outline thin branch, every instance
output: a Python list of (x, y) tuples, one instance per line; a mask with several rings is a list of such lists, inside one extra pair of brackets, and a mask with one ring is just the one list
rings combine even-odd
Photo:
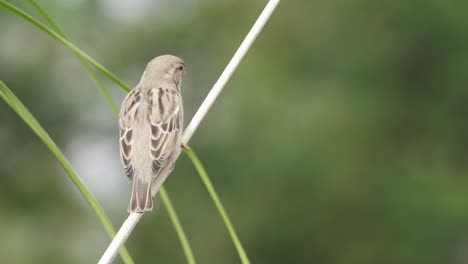
[(131, 213), (121, 227), (119, 231), (114, 238), (106, 251), (101, 258), (98, 264), (111, 263), (129, 236), (140, 219), (144, 214), (139, 214)]
[(261, 14), (236, 52), (215, 84), (194, 116), (189, 124), (184, 131), (182, 142), (187, 144), (205, 116), (228, 81), (236, 69), (263, 28), (278, 4), (280, 0), (270, 0)]
[[(101, 258), (98, 264), (107, 263), (112, 263), (112, 261), (115, 257), (116, 254), (123, 245), (133, 230), (136, 225), (143, 215), (144, 214), (140, 214), (132, 213), (125, 221), (122, 226), (120, 230), (114, 238), (112, 242), (106, 251)], [(161, 192), (161, 197), (167, 209), (170, 219), (177, 219), (177, 221), (173, 223), (180, 240), (187, 259), (187, 263), (192, 264), (196, 264), (195, 259), (187, 238), (178, 219), (177, 215), (174, 215), (175, 210), (172, 208), (172, 204), (166, 191), (162, 187)]]
[[(218, 80), (213, 87), (195, 115), (185, 130), (182, 140), (186, 145), (190, 139), (222, 90), (227, 82), (230, 78), (253, 43), (269, 19), (271, 15), (277, 6), (280, 0), (270, 0), (238, 49)], [(100, 260), (98, 264), (107, 264), (112, 262), (120, 247), (125, 241), (142, 216), (135, 213), (131, 213), (118, 232), (117, 236), (113, 240)], [(157, 183), (157, 185), (152, 187), (154, 188), (156, 193), (161, 186), (165, 179), (164, 179)]]

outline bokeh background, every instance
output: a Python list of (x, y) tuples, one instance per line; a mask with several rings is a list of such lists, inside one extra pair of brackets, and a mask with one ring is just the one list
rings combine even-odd
[[(468, 1), (415, 0), (284, 1), (280, 5), (190, 143), (203, 161), (253, 263), (360, 263), (468, 263), (468, 28)], [(39, 1), (75, 44), (105, 65), (132, 87), (137, 83), (148, 61), (158, 55), (169, 53), (183, 57), (188, 69), (183, 85), (186, 120), (190, 119), (267, 2), (262, 0), (183, 1), (65, 0)], [(130, 186), (119, 164), (116, 117), (70, 51), (29, 24), (0, 8), (0, 77), (19, 97), (52, 136), (118, 228), (125, 218)], [(2, 263), (95, 263), (109, 242), (101, 224), (44, 145), (4, 102), (0, 101), (0, 257)], [(183, 155), (166, 185), (199, 263), (239, 263), (238, 257), (219, 215), (189, 160)], [(142, 219), (126, 244), (136, 263), (185, 263), (183, 252), (162, 203), (157, 199), (156, 210)], [(119, 105), (125, 94), (115, 84), (102, 78)], [(27, 1), (11, 1), (37, 16)]]

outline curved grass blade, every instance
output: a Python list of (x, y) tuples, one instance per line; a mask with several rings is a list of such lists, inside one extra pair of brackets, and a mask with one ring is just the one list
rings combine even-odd
[[(119, 109), (106, 89), (102, 83), (98, 78), (94, 72), (90, 67), (87, 62), (84, 58), (80, 56), (80, 54), (73, 50), (72, 51), (81, 64), (85, 70), (105, 99), (111, 107), (115, 114), (119, 114)], [(64, 38), (68, 40), (67, 36), (65, 34), (55, 22), (45, 11), (35, 0), (28, 0), (31, 4), (37, 11), (50, 25), (56, 32)]]
[[(111, 237), (115, 236), (116, 231), (110, 220), (96, 199), (83, 183), (80, 178), (64, 155), (40, 124), (10, 89), (0, 80), (0, 96), (20, 117), (36, 134), (42, 141), (67, 173), (69, 177), (81, 193), (103, 225), (108, 235)], [(125, 263), (134, 263), (131, 258), (128, 252), (125, 248), (121, 248), (120, 254)]]
[(24, 19), (41, 30), (45, 32), (66, 46), (74, 52), (78, 54), (85, 59), (94, 66), (105, 75), (117, 84), (124, 90), (128, 92), (130, 89), (125, 83), (101, 64), (94, 59), (65, 38), (36, 19), (24, 11), (9, 3), (3, 0), (0, 0), (0, 6), (11, 12), (16, 15)]
[(192, 149), (186, 151), (188, 156), (194, 165), (198, 173), (210, 196), (219, 212), (231, 238), (236, 249), (243, 264), (250, 264), (249, 259), (241, 243), (231, 222), (216, 192), (210, 179), (209, 178), (207, 173), (202, 164), (195, 153)]
[(160, 196), (168, 212), (169, 217), (174, 219), (177, 221), (173, 221), (173, 224), (177, 234), (178, 234), (181, 243), (187, 260), (187, 263), (191, 264), (195, 264), (196, 262), (191, 248), (185, 233), (182, 227), (177, 215), (175, 214), (175, 210), (172, 205), (172, 203), (169, 196), (168, 196), (167, 192), (164, 188), (160, 188)]

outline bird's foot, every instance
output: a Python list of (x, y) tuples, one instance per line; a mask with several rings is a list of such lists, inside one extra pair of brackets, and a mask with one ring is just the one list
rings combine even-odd
[(190, 150), (189, 146), (184, 143), (181, 143), (181, 148), (185, 150), (185, 151), (189, 151)]

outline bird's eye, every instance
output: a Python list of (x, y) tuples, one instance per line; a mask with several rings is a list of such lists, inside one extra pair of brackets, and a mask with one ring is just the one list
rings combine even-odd
[(184, 70), (184, 65), (179, 65), (181, 66), (177, 67), (177, 70), (182, 71)]

